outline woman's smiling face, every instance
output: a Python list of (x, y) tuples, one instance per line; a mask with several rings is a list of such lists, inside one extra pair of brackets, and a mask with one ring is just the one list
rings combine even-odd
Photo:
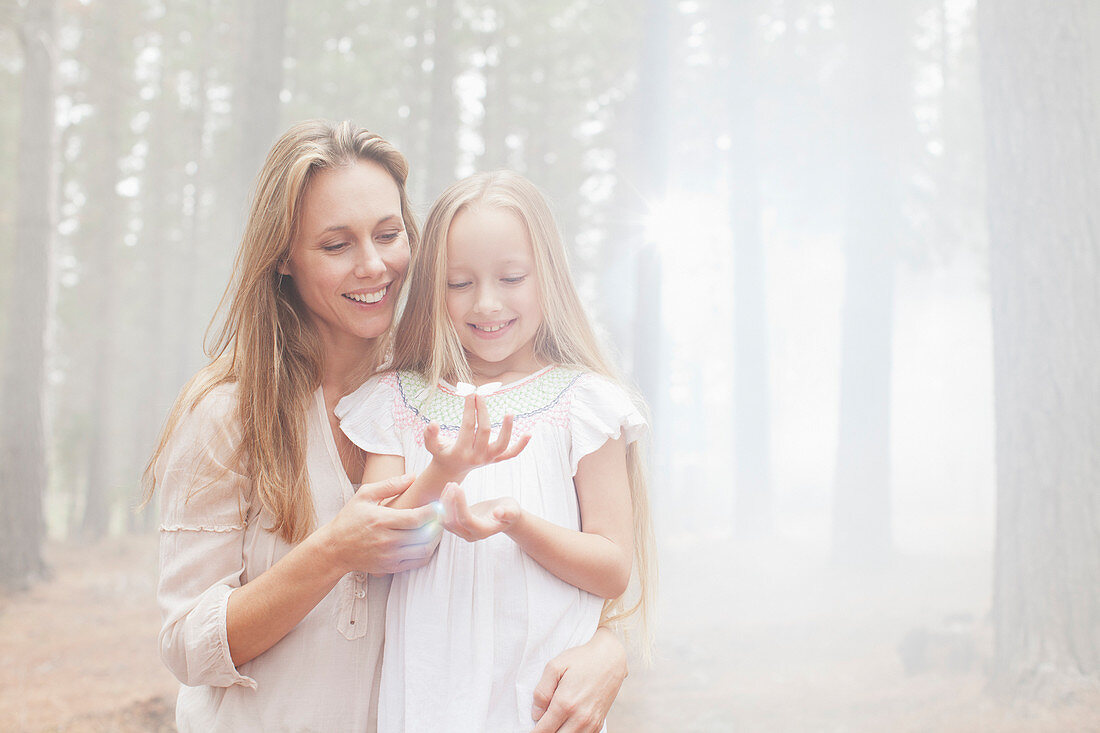
[(381, 336), (389, 327), (393, 319), (396, 299), (410, 262), (410, 246), (401, 213), (400, 194), (396, 183), (384, 167), (369, 161), (358, 161), (349, 165), (318, 171), (308, 185), (301, 208), (297, 231), (288, 260), (280, 267), (280, 273), (291, 277), (304, 304), (319, 331), (326, 350), (352, 350), (364, 348), (366, 341)]

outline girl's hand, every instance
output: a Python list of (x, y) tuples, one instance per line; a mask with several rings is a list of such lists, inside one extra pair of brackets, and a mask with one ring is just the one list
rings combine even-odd
[(346, 572), (363, 571), (375, 574), (386, 574), (420, 567), (426, 564), (437, 547), (442, 531), (436, 509), (430, 505), (411, 509), (395, 509), (379, 504), (382, 500), (401, 494), (412, 484), (413, 476), (407, 474), (382, 481), (363, 485), (330, 523), (318, 531), (326, 533), (324, 544), (335, 554), (334, 563)]
[(627, 674), (626, 654), (623, 645), (613, 633), (604, 628), (599, 628), (587, 644), (564, 651), (549, 662), (534, 692), (533, 719), (539, 721), (531, 733), (574, 732), (594, 733), (600, 730)]
[(440, 425), (433, 421), (425, 428), (424, 435), (425, 448), (433, 455), (433, 462), (453, 480), (460, 481), (474, 468), (506, 460), (519, 454), (531, 439), (529, 435), (520, 436), (514, 445), (510, 446), (513, 423), (513, 415), (505, 415), (498, 438), (490, 443), (491, 423), (484, 397), (472, 394), (465, 397), (462, 421), (455, 442), (444, 446), (440, 439)]
[(443, 511), (443, 528), (469, 542), (477, 541), (506, 530), (520, 517), (522, 510), (514, 498), (506, 497), (481, 502), (468, 507), (463, 489), (458, 484), (451, 482), (446, 485), (440, 499)]

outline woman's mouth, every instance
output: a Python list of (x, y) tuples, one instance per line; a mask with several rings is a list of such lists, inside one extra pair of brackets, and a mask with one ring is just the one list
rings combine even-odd
[(375, 304), (381, 301), (387, 293), (389, 284), (388, 284), (377, 290), (368, 292), (342, 293), (343, 297), (357, 303), (366, 304)]

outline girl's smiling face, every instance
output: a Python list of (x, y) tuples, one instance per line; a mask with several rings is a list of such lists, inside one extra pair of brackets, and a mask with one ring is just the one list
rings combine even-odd
[(303, 303), (315, 322), (327, 350), (353, 350), (364, 348), (366, 341), (380, 336), (388, 329), (393, 319), (395, 302), (410, 262), (410, 246), (402, 217), (399, 189), (390, 174), (377, 163), (359, 161), (352, 164), (317, 172), (310, 182), (303, 201), (296, 234), (288, 260), (280, 267), (280, 272), (291, 277)]
[(464, 209), (455, 216), (448, 231), (446, 247), (446, 308), (476, 378), (493, 379), (512, 373), (517, 377), (532, 373), (540, 367), (534, 353), (534, 339), (543, 319), (532, 244), (524, 223), (507, 208), (475, 204)]

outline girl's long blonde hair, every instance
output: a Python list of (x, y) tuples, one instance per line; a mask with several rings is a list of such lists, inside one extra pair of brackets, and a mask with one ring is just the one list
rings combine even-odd
[[(394, 341), (393, 367), (420, 372), (431, 385), (442, 379), (471, 381), (469, 364), (445, 305), (447, 236), (454, 217), (471, 206), (491, 206), (511, 211), (525, 226), (533, 247), (536, 277), (543, 319), (534, 339), (534, 354), (539, 361), (599, 374), (624, 387), (644, 409), (637, 392), (626, 383), (603, 350), (580, 301), (569, 268), (565, 249), (545, 196), (526, 178), (509, 170), (476, 174), (452, 185), (437, 199), (426, 220), (420, 253), (410, 269), (408, 298)], [(642, 448), (636, 441), (626, 448), (635, 541), (633, 603), (622, 597), (605, 603), (602, 623), (617, 623), (639, 611), (644, 649), (648, 649), (649, 618), (656, 582), (654, 543), (647, 493), (647, 470)]]
[[(317, 172), (370, 160), (388, 171), (398, 188), (404, 224), (414, 255), (419, 241), (417, 225), (406, 195), (407, 161), (395, 147), (379, 136), (349, 122), (311, 120), (295, 124), (275, 142), (258, 176), (246, 227), (233, 267), (233, 274), (207, 332), (205, 351), (211, 361), (184, 386), (172, 409), (142, 478), (147, 502), (156, 488), (155, 466), (181, 419), (216, 386), (235, 382), (237, 390), (237, 415), (243, 436), (230, 467), (251, 478), (254, 498), (274, 519), (270, 529), (289, 543), (299, 542), (313, 530), (316, 520), (306, 467), (306, 406), (323, 378), (324, 362), (319, 336), (291, 278), (280, 275), (279, 267), (289, 259), (306, 191)], [(364, 374), (378, 367), (389, 344), (389, 332), (372, 343)], [(216, 332), (214, 326), (223, 312), (225, 316)]]

